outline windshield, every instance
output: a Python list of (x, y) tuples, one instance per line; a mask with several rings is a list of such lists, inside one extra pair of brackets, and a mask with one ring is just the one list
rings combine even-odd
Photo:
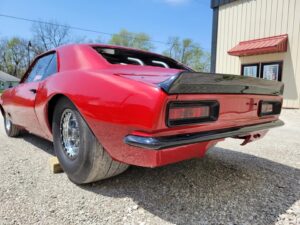
[(112, 64), (129, 65), (148, 66), (152, 66), (166, 68), (178, 69), (187, 70), (191, 70), (183, 65), (182, 65), (170, 58), (154, 54), (139, 51), (124, 49), (117, 48), (99, 47), (94, 47), (95, 50), (105, 58), (108, 62)]

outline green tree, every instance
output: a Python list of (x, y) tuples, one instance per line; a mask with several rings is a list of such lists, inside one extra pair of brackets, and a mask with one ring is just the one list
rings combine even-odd
[(205, 51), (203, 55), (201, 60), (203, 67), (203, 72), (210, 72), (211, 59), (211, 55), (210, 52)]
[(0, 69), (7, 73), (12, 75), (14, 76), (21, 77), (25, 71), (28, 65), (29, 58), (28, 53), (28, 40), (16, 37), (14, 37), (10, 39), (4, 39), (0, 41), (0, 63), (1, 67)]
[(182, 40), (178, 37), (173, 37), (169, 38), (169, 45), (168, 49), (163, 52), (163, 54), (169, 57), (173, 58), (182, 63), (190, 67), (196, 71), (208, 71), (209, 68), (207, 64), (208, 64), (209, 60), (209, 54), (203, 51), (199, 44), (196, 43), (192, 40), (187, 38)]
[(136, 33), (130, 32), (124, 29), (123, 29), (118, 33), (113, 35), (109, 41), (110, 44), (124, 46), (140, 49), (145, 50), (153, 50), (154, 48), (154, 46), (152, 45), (150, 36), (144, 33)]

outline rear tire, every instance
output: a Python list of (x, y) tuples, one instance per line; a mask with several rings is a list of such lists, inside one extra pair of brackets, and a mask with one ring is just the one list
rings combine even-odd
[(20, 135), (21, 129), (17, 127), (17, 126), (13, 124), (11, 120), (7, 114), (5, 114), (4, 117), (4, 125), (7, 136), (12, 137), (16, 137)]
[(77, 184), (89, 183), (115, 176), (125, 171), (129, 165), (113, 160), (96, 138), (76, 108), (68, 99), (62, 98), (57, 104), (54, 111), (52, 127), (54, 143), (54, 148), (59, 161), (63, 169), (66, 173), (71, 181)]

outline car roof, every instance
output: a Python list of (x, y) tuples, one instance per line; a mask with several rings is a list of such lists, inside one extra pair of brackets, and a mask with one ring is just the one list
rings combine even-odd
[(79, 46), (85, 47), (89, 47), (93, 48), (94, 47), (113, 48), (128, 50), (135, 51), (147, 54), (151, 54), (160, 57), (168, 58), (173, 60), (176, 61), (170, 57), (165, 56), (160, 54), (149, 51), (144, 50), (135, 48), (127, 47), (123, 46), (106, 44), (94, 43), (77, 43), (75, 44), (68, 44), (62, 45), (56, 48), (54, 48), (45, 52), (41, 53), (41, 54), (36, 56), (35, 58), (39, 58), (43, 56), (55, 52), (53, 51), (58, 51), (70, 48), (81, 47)]
[[(145, 50), (129, 47), (117, 45), (106, 44), (96, 43), (80, 43), (78, 44), (70, 44), (62, 45), (56, 48), (49, 51), (49, 52), (60, 49), (79, 46), (99, 47), (108, 48), (114, 48), (128, 50), (141, 52), (141, 53), (157, 55), (157, 56), (169, 58), (169, 57), (156, 53), (146, 50)], [(44, 54), (46, 54), (45, 52)]]
[[(140, 52), (138, 53), (150, 54), (157, 57), (169, 59), (187, 68), (189, 68), (188, 67), (172, 58), (159, 54), (148, 51), (143, 50), (134, 48), (108, 44), (92, 43), (84, 43), (76, 44), (78, 43), (74, 44), (70, 44), (62, 45), (56, 48), (46, 52), (36, 57), (36, 59), (40, 58), (41, 57), (54, 52), (55, 51), (61, 54), (65, 52), (78, 52), (83, 51), (87, 52), (87, 49), (91, 49), (99, 47), (106, 48), (122, 49), (126, 50)], [(93, 61), (95, 62), (87, 61), (81, 62), (79, 61), (81, 60), (77, 61), (81, 63), (77, 63), (82, 65), (86, 63), (85, 65), (90, 65), (94, 63), (94, 65), (96, 64), (100, 65), (101, 63), (101, 67), (104, 66), (110, 65), (105, 59), (99, 56), (99, 57), (102, 61), (103, 62), (98, 61), (99, 59), (95, 60), (98, 62)], [(60, 67), (61, 69), (64, 68), (71, 68), (72, 66), (68, 63), (67, 67)], [(77, 65), (73, 61), (73, 65)], [(81, 66), (77, 67), (78, 68)]]

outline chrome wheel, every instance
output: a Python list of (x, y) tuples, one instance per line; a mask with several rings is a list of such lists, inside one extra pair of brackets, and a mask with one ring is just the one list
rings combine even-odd
[(78, 120), (77, 120), (76, 116), (72, 110), (68, 109), (66, 109), (62, 114), (60, 124), (60, 130), (62, 145), (66, 154), (67, 157), (72, 160), (76, 159), (79, 153), (80, 135)]
[(5, 119), (5, 127), (7, 131), (10, 131), (12, 126), (12, 122), (11, 121), (6, 114)]

